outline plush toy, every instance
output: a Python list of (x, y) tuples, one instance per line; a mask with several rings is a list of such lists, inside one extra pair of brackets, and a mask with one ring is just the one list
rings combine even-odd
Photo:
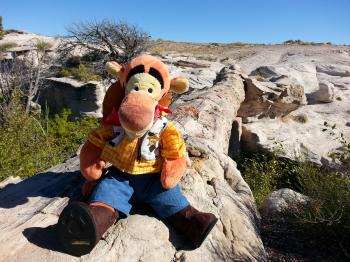
[[(145, 203), (151, 206), (157, 215), (165, 220), (179, 232), (189, 239), (195, 248), (200, 246), (215, 224), (217, 219), (213, 214), (201, 212), (193, 208), (181, 192), (178, 183), (186, 169), (185, 144), (179, 131), (164, 115), (171, 112), (167, 107), (170, 102), (170, 92), (181, 93), (187, 91), (189, 85), (188, 80), (181, 77), (170, 79), (169, 73), (165, 65), (159, 59), (145, 54), (134, 59), (124, 66), (114, 62), (107, 63), (106, 68), (111, 75), (120, 78), (107, 90), (103, 103), (103, 119), (100, 127), (92, 131), (88, 140), (82, 148), (80, 156), (80, 170), (87, 182), (83, 185), (83, 195), (90, 195), (87, 202), (72, 202), (61, 213), (58, 224), (58, 231), (61, 242), (68, 253), (79, 256), (90, 252), (108, 228), (119, 218), (128, 216), (133, 203)], [(113, 165), (105, 171), (106, 163)]]

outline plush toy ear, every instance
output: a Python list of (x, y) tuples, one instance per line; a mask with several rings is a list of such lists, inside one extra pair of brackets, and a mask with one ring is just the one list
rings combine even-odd
[(124, 88), (121, 86), (120, 81), (117, 81), (109, 87), (105, 95), (102, 106), (103, 118), (107, 117), (112, 111), (114, 107), (118, 112), (121, 103), (124, 98), (125, 94)]
[(114, 61), (110, 61), (112, 62), (107, 62), (105, 67), (106, 67), (107, 72), (113, 76), (114, 77), (118, 76), (120, 78), (123, 71), (123, 67), (121, 65)]
[(175, 93), (179, 94), (183, 93), (187, 91), (189, 87), (189, 82), (186, 78), (180, 77), (175, 77), (177, 78), (173, 78), (170, 83), (170, 90)]

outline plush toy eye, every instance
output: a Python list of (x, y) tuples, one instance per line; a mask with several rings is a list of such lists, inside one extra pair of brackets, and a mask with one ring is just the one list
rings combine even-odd
[(153, 91), (152, 87), (151, 89), (150, 87), (148, 90), (149, 93), (152, 93)]
[(135, 91), (138, 91), (139, 89), (138, 85), (137, 87), (136, 85), (134, 88)]

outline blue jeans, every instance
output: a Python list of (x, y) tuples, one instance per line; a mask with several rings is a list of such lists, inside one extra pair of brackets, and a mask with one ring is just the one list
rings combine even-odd
[(189, 205), (188, 201), (182, 193), (178, 184), (174, 188), (168, 189), (163, 188), (160, 182), (160, 173), (137, 175), (132, 175), (122, 172), (116, 168), (112, 167), (104, 177), (101, 182), (97, 184), (92, 193), (89, 202), (100, 202), (109, 205), (128, 216), (134, 203), (145, 203), (151, 206), (158, 216), (165, 218), (171, 216)]

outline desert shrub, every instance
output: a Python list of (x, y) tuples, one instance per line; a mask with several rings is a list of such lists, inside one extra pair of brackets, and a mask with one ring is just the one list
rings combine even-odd
[(39, 41), (34, 44), (34, 45), (38, 50), (43, 51), (49, 50), (49, 49), (53, 47), (53, 44), (52, 44), (48, 42), (43, 41)]
[[(284, 45), (323, 45), (326, 43), (309, 41), (297, 40), (288, 40), (283, 42)], [(325, 44), (331, 43), (329, 42)]]
[(78, 67), (81, 63), (81, 57), (79, 56), (72, 56), (68, 58), (65, 64), (67, 68), (68, 67)]
[(265, 81), (265, 78), (260, 75), (257, 75), (256, 78), (256, 80), (261, 82)]
[(278, 157), (278, 151), (272, 154), (256, 154), (237, 160), (238, 166), (242, 173), (242, 175), (251, 188), (258, 207), (260, 207), (269, 192), (285, 187), (293, 189), (303, 194), (308, 196), (311, 200), (302, 212), (288, 218), (307, 238), (315, 241), (322, 242), (330, 248), (343, 251), (346, 258), (350, 252), (350, 154), (350, 142), (348, 142), (342, 133), (337, 131), (336, 125), (331, 125), (325, 121), (322, 132), (328, 132), (334, 139), (338, 140), (340, 146), (337, 151), (331, 152), (328, 155), (333, 159), (335, 166), (331, 168), (327, 168), (323, 167), (303, 161), (294, 161)]
[(75, 154), (78, 147), (85, 141), (90, 130), (98, 125), (98, 120), (93, 118), (84, 118), (76, 120), (70, 119), (70, 111), (66, 110), (50, 119), (47, 115), (27, 115), (22, 107), (7, 123), (0, 123), (0, 181), (9, 176), (19, 176), (23, 178), (29, 177), (54, 165), (59, 163)]
[(267, 195), (269, 193), (280, 188), (288, 187), (289, 188), (295, 188), (297, 183), (296, 171), (296, 167), (291, 160), (280, 158), (278, 156), (278, 149), (274, 153), (258, 153), (251, 155), (247, 155), (237, 160), (238, 167), (253, 193), (257, 206), (260, 207)]
[(67, 109), (61, 112), (60, 114), (56, 114), (53, 118), (48, 120), (48, 132), (52, 139), (52, 143), (59, 149), (58, 155), (62, 160), (66, 157), (74, 154), (79, 146), (85, 141), (90, 130), (98, 124), (98, 120), (94, 118), (83, 118), (75, 120), (69, 118), (72, 114), (71, 110)]
[(5, 43), (0, 44), (0, 52), (4, 52), (9, 49), (15, 47), (19, 46), (15, 43), (13, 42), (7, 42)]
[(89, 51), (81, 57), (81, 60), (85, 62), (90, 62), (103, 61), (104, 57), (105, 57), (105, 53), (101, 51)]
[[(300, 168), (299, 176), (300, 188), (301, 192), (312, 199), (306, 207), (304, 212), (297, 216), (299, 223), (307, 234), (314, 238), (335, 246), (339, 245), (343, 249), (350, 246), (350, 179), (349, 175), (342, 172), (334, 171), (326, 171), (316, 167), (311, 168), (305, 165)], [(350, 250), (345, 251), (349, 252)]]
[(162, 53), (162, 49), (159, 47), (155, 47), (152, 52), (152, 55), (156, 56), (160, 56)]
[(97, 74), (94, 70), (82, 64), (81, 64), (77, 67), (76, 67), (71, 68), (65, 67), (60, 70), (58, 74), (59, 77), (73, 77), (73, 78), (83, 82), (93, 81), (97, 81), (101, 80), (101, 76)]
[(58, 76), (59, 77), (71, 77), (72, 75), (72, 73), (70, 69), (68, 68), (63, 68), (59, 71)]

